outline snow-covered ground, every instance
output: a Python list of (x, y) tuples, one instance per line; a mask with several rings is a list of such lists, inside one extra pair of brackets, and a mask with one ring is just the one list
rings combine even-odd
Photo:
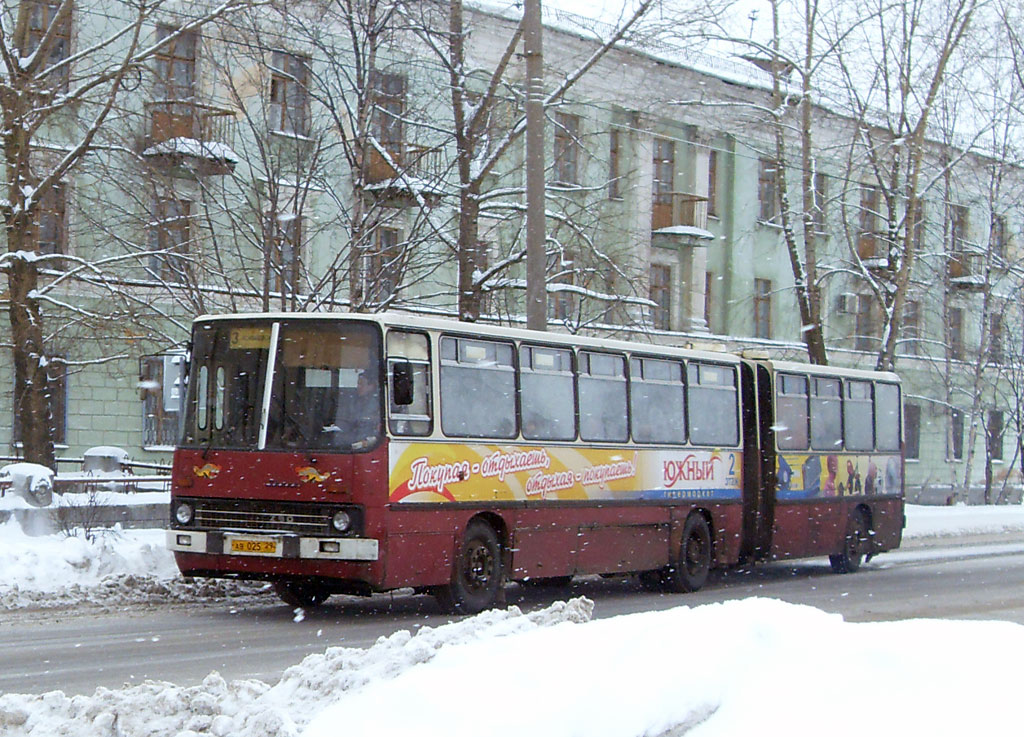
[[(332, 647), (289, 668), (276, 685), (254, 680), (227, 682), (215, 673), (192, 688), (156, 682), (115, 690), (99, 689), (91, 696), (0, 694), (0, 733), (6, 737), (121, 736), (320, 737), (347, 735), (505, 735), (627, 737), (734, 735), (744, 732), (798, 736), (873, 733), (883, 735), (1019, 735), (1024, 714), (1015, 675), (1024, 657), (1024, 627), (1011, 623), (928, 620), (859, 624), (816, 609), (759, 598), (590, 621), (593, 604), (582, 597), (525, 615), (514, 606), (438, 627), (396, 633), (367, 649)], [(196, 585), (179, 581), (159, 530), (131, 530), (98, 536), (94, 542), (61, 536), (27, 537), (12, 520), (0, 527), (0, 611), (79, 602), (223, 595), (222, 584)], [(906, 539), (1024, 531), (1024, 507), (909, 507)]]

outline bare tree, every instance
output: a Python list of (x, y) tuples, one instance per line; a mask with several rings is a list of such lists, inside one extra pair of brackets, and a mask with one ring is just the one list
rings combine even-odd
[[(14, 405), (26, 459), (53, 467), (54, 457), (47, 371), (53, 351), (46, 343), (45, 312), (39, 289), (46, 268), (60, 263), (58, 254), (40, 253), (35, 230), (42, 205), (66, 177), (73, 173), (96, 147), (100, 133), (119, 122), (123, 111), (118, 105), (135, 79), (160, 51), (181, 36), (250, 3), (239, 0), (226, 0), (219, 4), (197, 4), (187, 11), (175, 4), (176, 31), (154, 41), (150, 33), (153, 22), (163, 14), (165, 2), (142, 4), (116, 3), (110, 7), (111, 17), (103, 23), (84, 23), (79, 37), (72, 40), (73, 0), (54, 2), (24, 0), (4, 5), (0, 42), (0, 114), (3, 118), (6, 199), (3, 210), (8, 252), (2, 263), (7, 276), (15, 378)], [(39, 155), (54, 135), (63, 137), (52, 158)]]

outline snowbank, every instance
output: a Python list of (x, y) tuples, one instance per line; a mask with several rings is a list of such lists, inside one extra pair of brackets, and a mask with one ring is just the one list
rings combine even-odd
[(0, 732), (10, 737), (48, 737), (52, 735), (148, 737), (335, 737), (339, 734), (416, 737), (585, 737), (712, 737), (751, 734), (803, 737), (859, 735), (1017, 735), (1024, 713), (1015, 676), (1024, 654), (1024, 627), (1012, 623), (923, 620), (855, 625), (813, 608), (764, 599), (752, 599), (589, 621), (593, 603), (580, 598), (530, 614), (517, 610), (493, 611), (437, 628), (398, 632), (367, 649), (332, 647), (288, 669), (275, 686), (256, 680), (226, 681), (214, 672), (195, 688), (155, 682), (118, 690), (99, 689), (91, 696), (5, 694), (0, 697)]

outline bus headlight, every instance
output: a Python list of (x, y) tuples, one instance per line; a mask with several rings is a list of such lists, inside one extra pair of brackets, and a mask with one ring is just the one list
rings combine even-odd
[(177, 522), (182, 525), (186, 525), (192, 522), (194, 515), (194, 510), (191, 504), (184, 502), (179, 502), (175, 508), (174, 515)]
[(335, 530), (341, 533), (348, 531), (351, 527), (352, 521), (351, 515), (342, 509), (333, 515), (332, 520), (332, 525)]

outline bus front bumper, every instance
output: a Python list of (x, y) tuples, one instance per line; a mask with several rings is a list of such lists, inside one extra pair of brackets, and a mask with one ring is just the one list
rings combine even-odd
[(378, 557), (378, 543), (377, 539), (351, 538), (318, 538), (284, 534), (252, 534), (239, 532), (195, 531), (171, 529), (167, 531), (166, 543), (169, 551), (183, 553), (228, 555), (291, 559), (377, 561)]

